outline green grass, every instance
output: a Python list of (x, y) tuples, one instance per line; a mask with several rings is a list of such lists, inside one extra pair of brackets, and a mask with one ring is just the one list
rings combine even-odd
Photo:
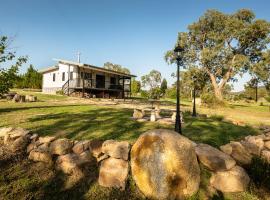
[[(31, 103), (15, 103), (4, 100), (0, 101), (0, 126), (18, 126), (26, 128), (43, 136), (48, 135), (53, 135), (61, 137), (65, 137), (78, 140), (83, 139), (108, 139), (127, 140), (132, 143), (138, 138), (140, 134), (148, 130), (156, 128), (163, 128), (174, 129), (174, 125), (166, 125), (150, 122), (138, 122), (131, 119), (133, 109), (121, 108), (114, 106), (102, 106), (78, 103), (74, 103), (74, 99), (63, 96), (50, 95), (46, 95), (39, 93), (35, 93), (40, 101)], [(199, 117), (195, 118), (191, 117), (189, 111), (184, 114), (183, 134), (196, 142), (202, 142), (217, 146), (227, 143), (231, 140), (240, 139), (245, 136), (256, 134), (258, 131), (250, 126), (238, 126), (224, 120), (223, 116), (215, 114), (209, 118)], [(162, 104), (168, 104), (165, 100)]]
[[(128, 108), (122, 108), (118, 106), (110, 106), (92, 105), (86, 102), (79, 101), (77, 99), (64, 96), (48, 95), (38, 93), (34, 93), (40, 101), (32, 103), (15, 103), (4, 100), (0, 100), (0, 127), (7, 126), (21, 127), (26, 128), (43, 136), (47, 135), (51, 135), (70, 138), (78, 140), (85, 139), (106, 139), (127, 140), (132, 143), (136, 141), (140, 134), (148, 130), (156, 128), (163, 128), (174, 129), (174, 125), (165, 125), (149, 122), (138, 122), (131, 119), (133, 110)], [(136, 187), (131, 178), (129, 178), (126, 190), (122, 191), (100, 187), (96, 181), (98, 175), (97, 166), (90, 167), (88, 175), (84, 178), (72, 184), (68, 184), (70, 177), (67, 177), (43, 166), (41, 168), (25, 160), (1, 166), (0, 175), (0, 199), (99, 199), (103, 200), (110, 199), (144, 199)], [(253, 126), (263, 122), (266, 124), (270, 116), (265, 107), (261, 106), (245, 104), (232, 104), (225, 108), (211, 109), (202, 107), (198, 108), (199, 114), (208, 114), (210, 117), (190, 117), (191, 102), (187, 101), (182, 101), (181, 106), (186, 111), (184, 115), (183, 134), (195, 142), (207, 143), (217, 147), (227, 143), (232, 140), (238, 140), (248, 135), (259, 134), (259, 130)], [(202, 167), (201, 174), (201, 184), (199, 192), (190, 199), (196, 199), (200, 200), (209, 198), (210, 191), (208, 187), (209, 184), (210, 172)], [(243, 200), (255, 200), (259, 199), (257, 194), (253, 194), (253, 188), (248, 191), (243, 193), (229, 194), (223, 195), (217, 192), (212, 199)], [(227, 119), (242, 120), (248, 125), (239, 126), (232, 123)], [(161, 102), (163, 106), (174, 106), (174, 102), (167, 100)], [(29, 92), (23, 92), (19, 91), (20, 93), (29, 94)], [(163, 115), (168, 114), (164, 111)]]

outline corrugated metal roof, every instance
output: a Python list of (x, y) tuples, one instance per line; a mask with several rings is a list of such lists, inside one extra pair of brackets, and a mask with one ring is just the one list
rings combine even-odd
[[(136, 77), (135, 75), (129, 74), (124, 73), (111, 70), (103, 68), (104, 67), (99, 67), (88, 64), (80, 63), (72, 61), (65, 60), (59, 59), (54, 59), (54, 60), (59, 62), (60, 63), (67, 64), (75, 66), (79, 66), (80, 67), (91, 69), (99, 71), (104, 72), (115, 74), (128, 77)], [(40, 73), (44, 73), (48, 71), (51, 71), (55, 69), (58, 69), (58, 65), (57, 68), (50, 67), (43, 70), (40, 70)], [(54, 67), (56, 67), (55, 65)]]

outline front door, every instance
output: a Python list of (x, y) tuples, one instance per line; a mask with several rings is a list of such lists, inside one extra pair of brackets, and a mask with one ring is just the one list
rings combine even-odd
[(105, 88), (105, 76), (103, 75), (96, 75), (96, 88)]

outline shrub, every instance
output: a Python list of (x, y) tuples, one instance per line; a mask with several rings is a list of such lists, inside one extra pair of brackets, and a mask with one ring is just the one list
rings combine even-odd
[(223, 121), (224, 120), (224, 116), (220, 115), (218, 115), (214, 114), (216, 115), (212, 115), (211, 114), (210, 119), (212, 119), (216, 121)]
[(223, 104), (225, 103), (221, 101), (216, 98), (214, 94), (210, 93), (204, 93), (201, 95), (201, 99), (202, 103), (210, 107), (221, 106), (225, 105)]
[(256, 185), (260, 187), (261, 186), (268, 187), (266, 188), (270, 189), (270, 164), (268, 163), (263, 159), (259, 157), (253, 157), (252, 160), (251, 164), (247, 167), (247, 171), (250, 177), (254, 182)]
[(60, 95), (64, 95), (64, 94), (63, 90), (59, 90), (55, 92), (57, 93), (56, 94)]

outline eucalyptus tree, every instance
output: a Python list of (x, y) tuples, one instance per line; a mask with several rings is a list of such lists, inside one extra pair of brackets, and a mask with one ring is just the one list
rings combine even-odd
[[(226, 85), (230, 81), (236, 81), (235, 77), (238, 73), (241, 75), (249, 70), (250, 66), (256, 63), (261, 59), (262, 53), (264, 51), (268, 48), (269, 43), (270, 23), (264, 20), (256, 19), (253, 11), (242, 9), (232, 14), (225, 14), (216, 10), (209, 10), (196, 22), (188, 26), (188, 32), (184, 33), (180, 33), (177, 43), (183, 45), (184, 49), (183, 57), (187, 67), (194, 65), (207, 73), (211, 82), (216, 98), (222, 101), (223, 99), (223, 91)], [(165, 59), (170, 63), (175, 62), (172, 51), (168, 51), (165, 56)]]
[(129, 74), (130, 74), (130, 70), (118, 64), (114, 64), (110, 62), (106, 62), (103, 67), (106, 69), (112, 70), (115, 71), (124, 73)]
[(160, 91), (161, 79), (162, 77), (160, 72), (156, 70), (153, 70), (149, 72), (151, 73), (145, 75), (141, 77), (141, 80), (142, 86), (148, 89), (149, 89), (150, 97), (153, 98), (159, 98), (160, 96)]
[(263, 83), (266, 89), (269, 96), (270, 96), (270, 50), (268, 50), (264, 52), (263, 51), (260, 60), (255, 64), (254, 64), (252, 69), (253, 71), (253, 72), (259, 80), (260, 81)]
[[(9, 91), (9, 89), (13, 87), (18, 76), (19, 67), (24, 63), (27, 61), (27, 57), (20, 57), (16, 59), (16, 52), (12, 51), (11, 50), (10, 46), (11, 40), (6, 36), (0, 36), (0, 96)], [(10, 64), (11, 62), (11, 66), (6, 66)]]

